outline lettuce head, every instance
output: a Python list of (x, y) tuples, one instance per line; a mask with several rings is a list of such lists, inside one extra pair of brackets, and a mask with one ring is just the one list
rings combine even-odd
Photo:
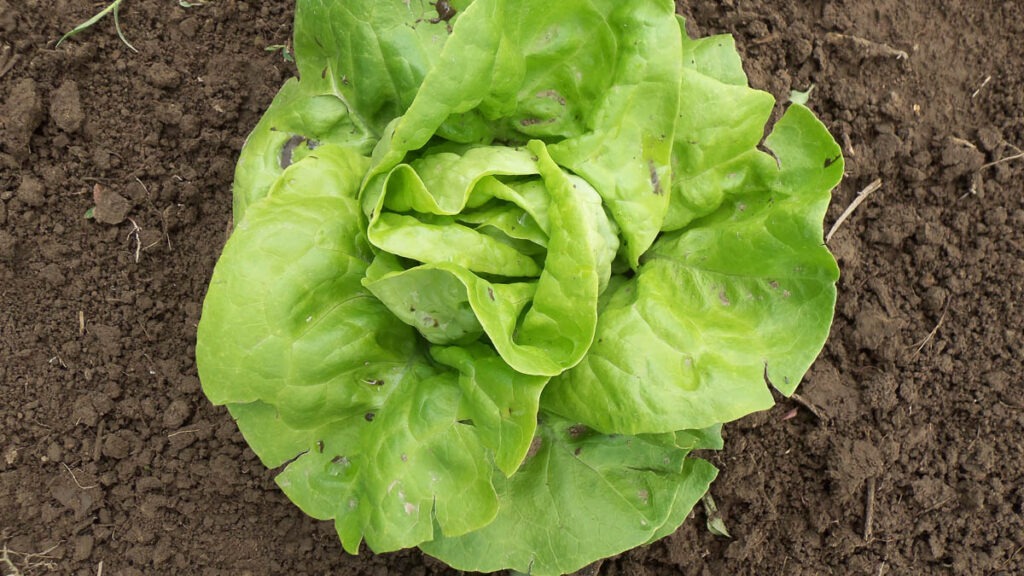
[(689, 38), (670, 0), (481, 0), (428, 3), (417, 0), (297, 0), (294, 46), (299, 77), (286, 83), (246, 142), (238, 163), (233, 194), (234, 230), (214, 271), (200, 321), (196, 354), (204, 392), (213, 403), (226, 405), (250, 445), (292, 501), (312, 517), (333, 521), (345, 550), (355, 554), (363, 542), (376, 553), (416, 547), (461, 570), (492, 571), (508, 568), (541, 576), (560, 574), (671, 534), (707, 490), (717, 471), (691, 451), (722, 448), (721, 425), (774, 404), (771, 388), (790, 395), (824, 344), (833, 315), (838, 267), (821, 240), (824, 211), (844, 169), (840, 150), (823, 125), (802, 105), (792, 104), (764, 136), (775, 104), (771, 95), (750, 88), (731, 37)]

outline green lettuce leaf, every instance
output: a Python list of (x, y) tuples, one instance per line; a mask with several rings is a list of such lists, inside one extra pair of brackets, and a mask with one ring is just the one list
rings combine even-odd
[(313, 0), (300, 2), (296, 18), (294, 46), (297, 66), (303, 82), (311, 82), (343, 101), (352, 114), (354, 123), (378, 137), (391, 120), (405, 112), (416, 96), (422, 81), (437, 62), (448, 38), (447, 23), (433, 21), (437, 15), (432, 5), (426, 2), (408, 1), (348, 0), (344, 2)]
[[(681, 99), (684, 104), (679, 109), (672, 155), (672, 198), (663, 228), (668, 231), (681, 229), (696, 219), (709, 214), (718, 208), (727, 196), (737, 194), (736, 189), (755, 184), (761, 173), (757, 168), (764, 159), (756, 148), (763, 138), (765, 125), (773, 109), (774, 99), (769, 93), (750, 89), (731, 36), (714, 36), (693, 41), (683, 34)], [(721, 102), (729, 102), (729, 106), (722, 106)]]
[(822, 241), (822, 219), (829, 200), (829, 190), (840, 180), (843, 168), (838, 148), (822, 124), (806, 109), (794, 104), (783, 117), (765, 142), (775, 157), (762, 152), (750, 156), (748, 170), (759, 175), (731, 193), (715, 212), (659, 240), (645, 256), (637, 277), (619, 286), (602, 310), (594, 344), (580, 365), (553, 381), (544, 394), (544, 407), (604, 431), (631, 434), (702, 428), (770, 407), (774, 403), (765, 380), (787, 395), (791, 394), (827, 339), (835, 302), (838, 267)]
[(319, 92), (309, 83), (291, 79), (282, 88), (247, 140), (236, 168), (233, 189), (233, 216), (236, 224), (241, 222), (249, 205), (265, 196), (270, 188), (288, 166), (306, 156), (317, 146), (331, 144), (348, 148), (362, 155), (368, 154), (373, 145), (372, 137), (354, 123), (345, 103), (332, 94)]
[(674, 439), (602, 435), (549, 415), (540, 427), (532, 454), (517, 474), (506, 479), (497, 475), (494, 482), (501, 504), (495, 520), (482, 529), (455, 538), (441, 537), (420, 546), (424, 551), (458, 569), (488, 572), (508, 568), (538, 576), (558, 575), (573, 572), (596, 560), (649, 542), (657, 535), (673, 532), (705, 492), (718, 471), (705, 461), (686, 457), (697, 441), (690, 437), (691, 444), (677, 444)]
[[(284, 171), (269, 193), (249, 207), (246, 217), (235, 230), (216, 269), (204, 307), (196, 355), (207, 396), (216, 403), (228, 403), (251, 447), (269, 467), (294, 459), (277, 479), (283, 490), (305, 511), (316, 518), (335, 519), (345, 548), (355, 554), (363, 537), (374, 550), (398, 550), (434, 538), (435, 520), (444, 534), (456, 536), (488, 524), (496, 513), (497, 499), (491, 482), (493, 457), (511, 475), (530, 447), (541, 389), (548, 379), (517, 374), (487, 348), (438, 353), (462, 371), (436, 365), (412, 331), (361, 285), (373, 256), (365, 237), (365, 222), (354, 195), (367, 161), (344, 147), (324, 146)], [(488, 423), (479, 428), (466, 420)]]
[[(368, 228), (368, 238), (374, 246), (387, 253), (424, 263), (416, 267), (368, 277), (365, 286), (399, 318), (417, 328), (427, 340), (439, 344), (461, 341), (466, 334), (485, 332), (497, 351), (512, 368), (525, 374), (554, 376), (577, 364), (591, 345), (597, 321), (597, 302), (602, 287), (607, 283), (618, 244), (615, 229), (602, 208), (600, 196), (585, 181), (566, 173), (554, 163), (542, 141), (531, 141), (526, 149), (491, 147), (469, 149), (461, 156), (441, 152), (395, 168), (384, 184), (384, 193), (378, 196)], [(502, 197), (511, 199), (522, 215), (538, 214), (548, 235), (543, 266), (518, 248), (457, 220), (459, 212)], [(497, 176), (534, 176), (542, 185), (521, 194), (512, 186), (502, 192)], [(490, 281), (484, 275), (529, 280), (508, 282)], [(472, 310), (476, 323), (467, 315)]]
[(365, 191), (373, 205), (389, 172), (411, 151), (423, 147), (436, 134), (456, 142), (525, 142), (530, 136), (558, 140), (550, 150), (556, 162), (588, 180), (599, 193), (619, 227), (629, 259), (635, 264), (657, 235), (668, 208), (672, 138), (679, 102), (681, 40), (671, 1), (623, 3), (612, 0), (562, 4), (539, 0), (475, 2), (464, 12), (443, 49), (439, 62), (424, 79), (419, 93), (406, 112), (389, 126), (374, 153), (375, 164)]
[(668, 535), (683, 522), (718, 472), (691, 452), (722, 448), (721, 425), (773, 404), (771, 387), (790, 395), (824, 343), (833, 316), (838, 268), (822, 241), (822, 223), (831, 192), (844, 171), (840, 150), (823, 125), (804, 106), (792, 104), (764, 138), (775, 100), (750, 87), (731, 37), (689, 39), (669, 0), (460, 0), (436, 3), (401, 0), (298, 0), (294, 42), (300, 78), (287, 81), (242, 148), (233, 189), (235, 227), (213, 274), (199, 326), (196, 359), (206, 396), (227, 407), (252, 449), (268, 468), (282, 467), (277, 484), (306, 514), (334, 523), (345, 551), (385, 552), (416, 546), (461, 570), (494, 571), (509, 568), (541, 576), (561, 574)]

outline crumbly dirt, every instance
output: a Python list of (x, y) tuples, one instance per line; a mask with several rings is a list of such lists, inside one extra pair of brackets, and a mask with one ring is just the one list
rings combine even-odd
[[(189, 9), (169, 0), (126, 0), (120, 21), (137, 54), (119, 43), (109, 19), (55, 49), (62, 32), (93, 14), (98, 4), (81, 0), (0, 0), (0, 550), (0, 573), (45, 574), (268, 574), (424, 575), (456, 574), (418, 552), (345, 556), (329, 524), (311, 521), (287, 501), (243, 441), (225, 410), (210, 406), (201, 393), (194, 363), (195, 332), (205, 287), (229, 225), (232, 169), (243, 140), (293, 66), (265, 47), (289, 40), (292, 1), (213, 0)], [(735, 33), (753, 84), (785, 100), (791, 91), (813, 88), (810, 103), (844, 146), (848, 175), (835, 194), (827, 225), (875, 178), (883, 181), (829, 242), (844, 270), (833, 337), (801, 386), (801, 403), (792, 399), (726, 428), (727, 448), (712, 457), (723, 472), (712, 490), (733, 538), (710, 535), (700, 509), (674, 536), (603, 563), (600, 575), (1024, 574), (1024, 184), (1024, 130), (1024, 4), (992, 0), (691, 0), (678, 3), (693, 33)]]

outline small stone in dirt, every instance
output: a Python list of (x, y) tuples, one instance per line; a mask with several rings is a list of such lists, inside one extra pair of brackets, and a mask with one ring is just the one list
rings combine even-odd
[(78, 86), (74, 81), (68, 80), (63, 83), (51, 94), (50, 115), (57, 126), (62, 130), (68, 133), (74, 133), (80, 129), (85, 118), (80, 99)]
[(17, 240), (8, 232), (0, 229), (0, 261), (10, 261), (14, 259)]
[(152, 65), (146, 72), (146, 80), (153, 86), (158, 88), (171, 89), (177, 87), (180, 82), (180, 76), (178, 72), (166, 64), (159, 62)]
[(129, 452), (129, 444), (125, 439), (115, 434), (107, 436), (102, 449), (103, 455), (111, 458), (120, 460), (128, 456)]
[(0, 200), (0, 225), (6, 224), (7, 216), (6, 205)]
[(878, 136), (873, 143), (876, 159), (880, 164), (886, 164), (898, 157), (903, 147), (903, 143), (900, 138), (893, 134), (883, 133)]
[(164, 415), (163, 422), (165, 427), (169, 429), (176, 429), (186, 422), (191, 415), (191, 409), (188, 403), (181, 399), (175, 399), (168, 407)]
[(67, 278), (66, 272), (56, 263), (50, 263), (39, 270), (38, 274), (49, 286), (54, 287), (62, 286)]
[(847, 497), (857, 493), (867, 479), (881, 475), (885, 468), (886, 458), (876, 443), (865, 439), (845, 442), (833, 455), (830, 463), (829, 472), (834, 482), (834, 488)]
[(11, 7), (7, 2), (0, 0), (0, 31), (10, 35), (17, 30), (19, 13), (16, 9)]
[(950, 182), (966, 174), (978, 171), (985, 162), (985, 155), (974, 147), (962, 140), (954, 138), (947, 138), (942, 153), (942, 163), (945, 168), (945, 176)]
[(997, 128), (990, 126), (979, 128), (978, 133), (978, 141), (983, 150), (990, 152), (995, 152), (1005, 141), (1001, 133)]
[(128, 200), (119, 194), (103, 187), (97, 184), (94, 188), (93, 193), (95, 205), (94, 216), (97, 222), (113, 225), (117, 225), (124, 221), (132, 206)]
[(163, 103), (158, 105), (154, 113), (154, 117), (160, 122), (165, 125), (172, 126), (179, 126), (183, 117), (183, 112), (181, 106), (175, 103)]
[(861, 350), (877, 350), (885, 347), (887, 339), (893, 335), (898, 325), (892, 316), (876, 305), (869, 305), (864, 307), (855, 319), (855, 329), (853, 335), (853, 340)]
[(97, 426), (99, 416), (88, 397), (81, 397), (74, 402), (72, 416), (72, 420), (74, 424), (82, 424), (89, 427)]
[(30, 176), (24, 176), (15, 196), (22, 202), (29, 206), (34, 207), (42, 206), (45, 202), (44, 186), (42, 182), (35, 178)]
[(4, 455), (4, 462), (9, 466), (14, 465), (18, 458), (18, 451), (16, 447), (10, 446), (5, 450)]
[(88, 535), (84, 535), (76, 538), (74, 543), (73, 560), (80, 562), (86, 560), (91, 556), (94, 545), (94, 538)]
[(138, 180), (134, 180), (126, 185), (124, 189), (125, 195), (130, 201), (136, 204), (146, 203), (148, 192), (144, 184)]
[(29, 77), (16, 83), (10, 91), (6, 102), (0, 111), (0, 117), (4, 118), (4, 122), (0, 124), (0, 145), (18, 161), (24, 161), (28, 156), (30, 151), (29, 144), (32, 135), (42, 122), (44, 118), (44, 110), (36, 82)]
[(62, 460), (63, 452), (60, 446), (56, 442), (51, 442), (47, 449), (46, 455), (47, 459), (51, 462), (59, 462)]
[(915, 480), (911, 482), (912, 498), (920, 508), (926, 509), (934, 507), (950, 500), (955, 496), (956, 492), (954, 489), (939, 478), (927, 476)]

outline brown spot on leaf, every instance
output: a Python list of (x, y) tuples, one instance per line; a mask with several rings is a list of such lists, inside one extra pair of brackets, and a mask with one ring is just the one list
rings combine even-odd
[(653, 188), (654, 194), (660, 196), (664, 194), (661, 182), (660, 177), (657, 171), (657, 167), (653, 160), (649, 162), (649, 166), (650, 180)]
[(720, 303), (724, 306), (730, 306), (731, 302), (725, 289), (719, 290), (718, 296)]
[(531, 443), (526, 456), (524, 460), (528, 460), (535, 456), (540, 450), (543, 443), (542, 439), (539, 435), (534, 437)]
[(573, 439), (578, 439), (580, 438), (589, 432), (589, 428), (582, 424), (575, 424), (568, 429), (569, 436)]
[(566, 100), (560, 93), (555, 90), (544, 90), (546, 91), (539, 92), (536, 96), (539, 98), (549, 98), (554, 100), (564, 107), (566, 104)]

